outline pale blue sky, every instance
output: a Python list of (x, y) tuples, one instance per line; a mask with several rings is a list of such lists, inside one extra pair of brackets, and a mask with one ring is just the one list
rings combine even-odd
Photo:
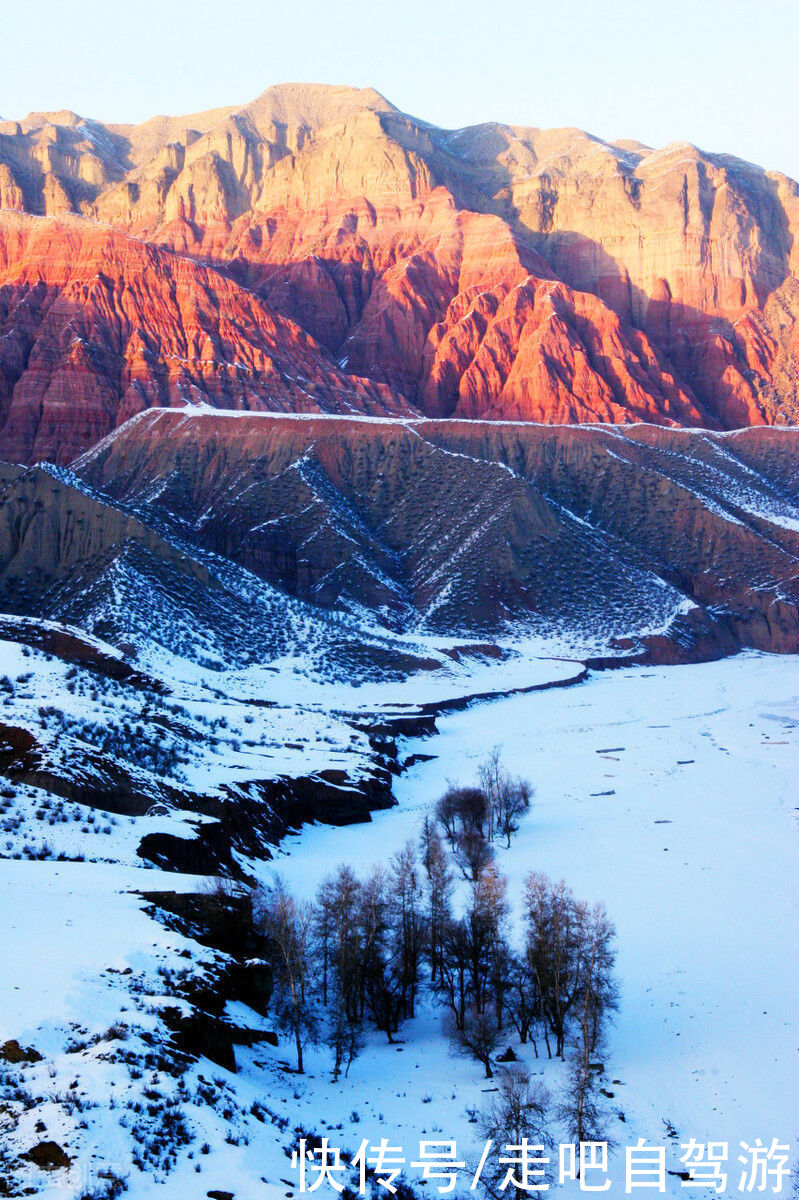
[(658, 146), (679, 138), (709, 150), (731, 152), (799, 178), (799, 3), (793, 0), (548, 0), (399, 0), (395, 2), (270, 0), (38, 0), (33, 4), (0, 0), (0, 37), (4, 45), (0, 78), (0, 117), (19, 117), (34, 109), (70, 108), (101, 120), (139, 121), (157, 113), (181, 113), (248, 101), (272, 83), (301, 80), (374, 86), (402, 109), (450, 128), (491, 119), (541, 126), (577, 125), (608, 139), (630, 137)]

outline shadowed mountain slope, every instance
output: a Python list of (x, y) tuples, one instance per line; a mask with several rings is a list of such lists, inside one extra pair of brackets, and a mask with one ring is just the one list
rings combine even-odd
[(785, 651), (798, 648), (799, 513), (796, 484), (798, 440), (794, 432), (756, 430), (729, 435), (659, 429), (649, 426), (574, 428), (496, 423), (164, 413), (144, 414), (73, 464), (74, 475), (86, 486), (179, 532), (183, 542), (231, 562), (291, 595), (324, 607), (364, 612), (389, 627), (466, 634), (580, 631), (610, 638), (665, 629), (678, 614), (707, 622), (721, 641)]

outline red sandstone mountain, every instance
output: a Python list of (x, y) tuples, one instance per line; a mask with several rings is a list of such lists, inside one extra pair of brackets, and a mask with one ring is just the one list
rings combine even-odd
[(0, 455), (19, 461), (50, 460), (64, 463), (144, 408), (207, 402), (221, 408), (307, 412), (404, 412), (409, 407), (382, 385), (343, 374), (307, 333), (266, 306), (258, 297), (214, 270), (99, 225), (75, 219), (44, 220), (5, 214), (0, 220)]
[(681, 143), (656, 153), (635, 143), (609, 144), (576, 130), (545, 131), (492, 124), (448, 132), (400, 113), (374, 91), (286, 84), (244, 107), (111, 128), (64, 112), (0, 124), (0, 206), (17, 212), (0, 214), (0, 456), (66, 460), (140, 408), (202, 398), (219, 407), (386, 411), (553, 422), (645, 422), (729, 428), (797, 421), (799, 399), (799, 187), (785, 176)]

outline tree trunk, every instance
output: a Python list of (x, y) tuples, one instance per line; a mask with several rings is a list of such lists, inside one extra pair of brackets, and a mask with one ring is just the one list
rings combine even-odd
[(300, 1025), (298, 1020), (295, 1024), (295, 1039), (297, 1055), (297, 1072), (304, 1075), (303, 1054)]

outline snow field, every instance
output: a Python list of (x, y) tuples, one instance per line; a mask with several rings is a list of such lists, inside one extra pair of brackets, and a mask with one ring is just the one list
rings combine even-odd
[[(621, 1149), (642, 1137), (667, 1148), (667, 1167), (679, 1170), (680, 1142), (722, 1140), (730, 1144), (730, 1194), (736, 1194), (737, 1142), (776, 1137), (795, 1146), (795, 1019), (799, 999), (793, 949), (798, 931), (795, 784), (799, 755), (799, 676), (795, 660), (751, 653), (693, 668), (630, 668), (591, 676), (586, 683), (484, 703), (438, 718), (438, 736), (405, 742), (401, 752), (436, 756), (412, 766), (394, 782), (399, 805), (356, 827), (311, 826), (283, 842), (273, 864), (256, 864), (265, 882), (278, 871), (296, 894), (312, 897), (324, 876), (345, 861), (362, 874), (417, 836), (422, 817), (450, 781), (470, 783), (489, 748), (501, 742), (507, 768), (532, 780), (537, 796), (509, 850), (496, 850), (513, 900), (530, 869), (565, 878), (579, 898), (604, 901), (617, 927), (621, 1007), (611, 1034), (605, 1074), (610, 1132)], [(126, 1178), (131, 1198), (202, 1198), (213, 1187), (253, 1200), (284, 1200), (297, 1189), (288, 1154), (298, 1125), (352, 1152), (385, 1136), (413, 1161), (421, 1138), (456, 1138), (460, 1156), (474, 1165), (481, 1149), (473, 1114), (487, 1096), (482, 1066), (453, 1054), (441, 1031), (441, 1010), (426, 996), (394, 1047), (373, 1031), (346, 1079), (332, 1085), (330, 1050), (309, 1048), (305, 1077), (290, 1072), (291, 1046), (239, 1048), (235, 1076), (204, 1059), (172, 1075), (157, 1061), (165, 1035), (160, 1010), (175, 1003), (168, 978), (208, 966), (215, 955), (150, 919), (136, 890), (192, 890), (204, 885), (195, 877), (132, 867), (133, 837), (119, 826), (109, 835), (77, 838), (91, 856), (102, 843), (117, 863), (0, 860), (0, 944), (3, 948), (0, 1043), (12, 1037), (39, 1050), (42, 1062), (3, 1069), (17, 1125), (0, 1114), (0, 1143), (21, 1150), (46, 1137), (59, 1141), (74, 1160), (69, 1172), (44, 1173), (32, 1165), (25, 1182), (43, 1196), (84, 1196), (109, 1169)], [(564, 1075), (560, 1063), (534, 1058), (509, 1029), (507, 1041), (556, 1094)], [(208, 704), (241, 704), (254, 678), (230, 674)], [(398, 711), (394, 685), (341, 697)], [(612, 1157), (610, 1197), (624, 1195), (621, 1155)], [(324, 730), (329, 696), (322, 691), (308, 713)], [(31, 671), (33, 655), (1, 667), (14, 678)], [(229, 1015), (256, 1029), (262, 1018), (238, 1005)], [(398, 690), (410, 706), (433, 697), (418, 688)], [(687, 1195), (676, 1176), (666, 1176), (669, 1196)], [(141, 1161), (142, 1147), (161, 1140), (161, 1149)], [(54, 675), (48, 682), (61, 696), (64, 680)], [(565, 1184), (558, 1195), (577, 1196), (578, 1188)], [(471, 1194), (464, 1174), (455, 1194)], [(317, 740), (320, 756), (336, 748)], [(188, 687), (179, 702), (192, 709)]]
[[(580, 898), (604, 902), (617, 927), (621, 1004), (611, 1036), (608, 1077), (621, 1080), (608, 1104), (612, 1136), (623, 1146), (641, 1137), (669, 1147), (669, 1167), (678, 1170), (679, 1141), (729, 1141), (733, 1160), (740, 1140), (796, 1142), (794, 1095), (799, 978), (792, 950), (798, 934), (795, 783), (799, 757), (799, 674), (794, 660), (750, 653), (717, 663), (691, 667), (628, 669), (605, 673), (576, 688), (517, 696), (440, 718), (438, 737), (407, 743), (408, 753), (435, 753), (434, 761), (418, 763), (396, 782), (399, 808), (375, 815), (371, 824), (332, 832), (318, 825), (283, 843), (274, 867), (298, 894), (313, 896), (322, 874), (347, 861), (364, 873), (417, 834), (424, 813), (450, 782), (471, 782), (490, 747), (501, 742), (507, 768), (532, 780), (538, 795), (510, 849), (497, 850), (497, 864), (509, 880), (509, 895), (520, 897), (522, 879), (533, 869), (566, 880)], [(464, 1064), (452, 1060), (446, 1074), (459, 1080), (459, 1107), (480, 1088), (463, 1077)], [(546, 1076), (558, 1076), (557, 1064), (538, 1064)], [(358, 1083), (349, 1088), (356, 1103)]]

